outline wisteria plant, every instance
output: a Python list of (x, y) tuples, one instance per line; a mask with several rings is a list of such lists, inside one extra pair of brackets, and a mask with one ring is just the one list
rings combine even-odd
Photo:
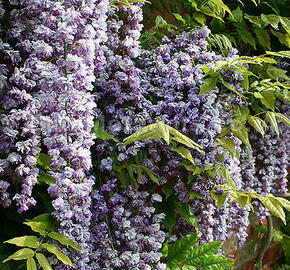
[[(213, 50), (211, 32), (205, 24), (206, 16), (223, 18), (226, 12), (232, 12), (221, 0), (208, 1), (197, 10), (202, 13), (203, 26), (187, 25), (183, 28), (168, 24), (160, 17), (154, 33), (142, 32), (144, 1), (76, 0), (1, 0), (0, 5), (0, 152), (0, 193), (1, 215), (9, 217), (2, 228), (9, 226), (9, 219), (27, 224), (34, 234), (22, 236), (20, 231), (10, 231), (9, 235), (0, 235), (5, 250), (8, 242), (22, 248), (6, 258), (0, 266), (17, 267), (11, 261), (26, 260), (27, 269), (52, 269), (107, 270), (223, 269), (230, 268), (234, 261), (223, 254), (222, 244), (225, 239), (236, 238), (239, 248), (245, 242), (250, 221), (249, 214), (253, 212), (262, 220), (271, 213), (286, 223), (284, 208), (290, 211), (290, 202), (282, 196), (287, 192), (287, 180), (289, 137), (289, 86), (287, 72), (281, 68), (281, 61), (290, 57), (289, 51), (266, 52), (258, 56), (239, 56), (238, 50), (227, 44), (221, 53)], [(164, 25), (167, 31), (155, 35)], [(175, 13), (175, 19), (183, 21), (182, 17)], [(261, 67), (268, 71), (262, 74)], [(217, 11), (210, 14), (208, 9)]]

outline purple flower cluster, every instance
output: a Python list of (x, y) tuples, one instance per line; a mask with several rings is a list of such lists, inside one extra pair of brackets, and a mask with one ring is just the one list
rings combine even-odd
[[(22, 186), (21, 192), (16, 194), (13, 198), (20, 207), (20, 212), (37, 203), (31, 196), (33, 186), (37, 182), (38, 170), (36, 166), (41, 143), (45, 144), (46, 150), (51, 158), (50, 165), (53, 170), (52, 175), (56, 180), (56, 185), (50, 185), (49, 194), (55, 199), (52, 203), (55, 209), (53, 215), (60, 223), (60, 231), (76, 241), (86, 251), (74, 257), (74, 262), (79, 268), (84, 269), (88, 256), (90, 235), (89, 231), (90, 219), (90, 193), (94, 181), (86, 177), (86, 173), (92, 166), (90, 148), (93, 144), (95, 136), (91, 132), (93, 125), (95, 102), (91, 93), (95, 79), (95, 71), (102, 70), (105, 64), (105, 59), (102, 53), (103, 43), (107, 40), (106, 33), (106, 20), (109, 1), (81, 0), (47, 1), (22, 0), (9, 2), (13, 5), (19, 5), (17, 9), (12, 10), (11, 15), (10, 27), (3, 35), (16, 46), (12, 47), (7, 43), (0, 42), (1, 57), (5, 64), (1, 65), (1, 84), (3, 88), (1, 95), (1, 107), (0, 148), (5, 158), (1, 159), (0, 171), (9, 176), (14, 183), (20, 182)], [(1, 203), (8, 204), (7, 194), (7, 184), (1, 181)]]
[[(289, 164), (289, 129), (284, 125), (279, 125), (281, 135), (278, 137), (271, 126), (263, 138), (256, 131), (252, 130), (250, 134), (250, 140), (253, 150), (245, 149), (241, 152), (241, 165), (243, 181), (243, 189), (250, 191), (253, 190), (264, 195), (271, 193), (277, 196), (281, 196), (287, 192), (287, 188), (288, 180), (287, 180)], [(255, 214), (260, 217), (261, 222), (268, 214), (269, 212), (259, 201), (253, 201), (253, 204), (256, 208)], [(277, 105), (281, 112), (289, 117), (289, 106), (280, 102)]]
[[(1, 120), (0, 131), (0, 151), (2, 154), (0, 164), (0, 175), (8, 177), (13, 185), (10, 186), (15, 194), (13, 198), (16, 202), (19, 212), (25, 211), (31, 206), (36, 204), (35, 200), (32, 196), (32, 188), (37, 183), (38, 170), (35, 165), (37, 161), (35, 156), (40, 152), (40, 131), (38, 114), (40, 107), (40, 102), (35, 96), (38, 76), (35, 70), (36, 57), (33, 51), (27, 52), (23, 46), (25, 43), (28, 47), (30, 43), (29, 29), (24, 29), (30, 27), (27, 23), (27, 14), (22, 15), (20, 10), (15, 9), (10, 12), (11, 21), (5, 23), (5, 27), (1, 32), (2, 37), (0, 40), (0, 57), (1, 61), (0, 70), (0, 83), (1, 87), (0, 98), (0, 116)], [(1, 16), (4, 13), (1, 5)], [(18, 3), (10, 2), (16, 5)]]
[[(91, 254), (91, 265), (92, 269), (147, 269), (145, 270), (156, 269), (165, 269), (159, 261), (162, 256), (161, 251), (162, 245), (165, 240), (165, 234), (160, 228), (162, 219), (166, 216), (163, 214), (155, 214), (155, 209), (153, 205), (156, 202), (162, 202), (162, 197), (158, 194), (150, 194), (145, 191), (137, 191), (132, 188), (125, 189), (117, 187), (116, 180), (118, 179), (114, 179), (102, 185), (99, 191), (94, 191), (93, 200), (92, 233), (92, 241), (94, 248)], [(152, 265), (156, 266), (153, 269)]]

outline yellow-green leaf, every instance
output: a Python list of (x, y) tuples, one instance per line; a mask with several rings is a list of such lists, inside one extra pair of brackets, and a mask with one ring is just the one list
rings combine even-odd
[(158, 127), (160, 131), (162, 137), (168, 145), (170, 142), (170, 136), (168, 126), (163, 123), (163, 122), (160, 121), (156, 124), (158, 124)]
[(258, 117), (252, 116), (248, 118), (248, 120), (249, 124), (255, 128), (258, 132), (262, 134), (263, 137), (265, 133), (265, 131), (266, 127), (267, 129), (267, 124), (261, 119)]
[(33, 236), (23, 236), (21, 237), (17, 237), (6, 241), (3, 243), (8, 243), (16, 245), (22, 247), (38, 248), (40, 244), (37, 237)]
[(290, 211), (290, 201), (284, 198), (280, 197), (275, 197), (277, 201), (278, 200), (280, 202), (283, 207), (287, 209), (287, 211)]
[(276, 120), (276, 116), (275, 118), (276, 114), (273, 112), (267, 112), (266, 114), (266, 118), (270, 123), (277, 135), (279, 136), (279, 130), (278, 125)]
[(70, 239), (68, 238), (63, 234), (55, 232), (51, 232), (46, 235), (54, 239), (55, 240), (59, 241), (60, 243), (64, 245), (68, 245), (77, 250), (82, 251), (83, 251), (79, 245)]
[(285, 215), (282, 205), (272, 194), (270, 194), (266, 196), (261, 195), (257, 196), (264, 206), (268, 208), (271, 213), (282, 220), (284, 224), (286, 224)]
[(37, 268), (35, 260), (31, 257), (29, 258), (28, 258), (26, 262), (27, 268), (27, 270), (37, 270)]
[(217, 78), (213, 78), (212, 77), (205, 79), (203, 84), (201, 85), (200, 86), (200, 90), (199, 95), (202, 94), (203, 94), (210, 91), (215, 87), (217, 82)]
[(224, 10), (231, 14), (231, 10), (229, 8), (226, 4), (224, 4), (222, 0), (211, 0), (211, 2), (215, 3), (215, 4)]
[(236, 151), (234, 140), (231, 138), (217, 138), (217, 140), (221, 145), (221, 146), (229, 151), (233, 157), (237, 155), (237, 149)]
[(284, 29), (289, 33), (290, 33), (290, 20), (286, 17), (280, 17), (280, 21)]
[(251, 203), (251, 197), (248, 195), (240, 191), (237, 191), (237, 198), (236, 200), (239, 205), (243, 208), (245, 207), (245, 205), (249, 204), (251, 207), (253, 211), (253, 209)]
[(23, 223), (31, 227), (32, 230), (39, 233), (44, 236), (46, 236), (46, 234), (47, 226), (41, 222), (36, 222), (33, 221), (29, 222), (25, 222)]
[(170, 132), (174, 137), (173, 136), (173, 140), (175, 140), (191, 148), (195, 149), (204, 154), (204, 151), (201, 150), (202, 147), (198, 144), (196, 143), (188, 137), (184, 135), (177, 130), (169, 126), (167, 126)]
[(123, 145), (127, 145), (136, 141), (142, 140), (145, 139), (157, 139), (161, 138), (161, 133), (159, 129), (160, 127), (159, 121), (158, 123), (151, 124), (142, 128), (133, 134), (125, 138), (124, 141)]
[(206, 17), (205, 15), (201, 13), (196, 13), (198, 14), (193, 15), (193, 17), (197, 22), (203, 26), (205, 25), (206, 21)]
[(34, 251), (32, 249), (28, 248), (25, 248), (21, 249), (17, 251), (13, 254), (8, 257), (8, 258), (3, 261), (3, 263), (4, 263), (10, 260), (21, 260), (29, 258), (34, 256)]
[(182, 21), (183, 24), (187, 23), (186, 22), (184, 18), (179, 14), (176, 13), (172, 13), (177, 20)]
[(218, 208), (218, 210), (222, 207), (227, 197), (228, 196), (224, 193), (220, 194), (217, 194), (213, 191), (211, 191), (211, 196), (215, 201)]
[(196, 270), (196, 268), (192, 266), (188, 265), (183, 265), (182, 270)]
[(175, 149), (173, 148), (172, 150), (176, 152), (184, 158), (188, 160), (193, 164), (194, 164), (194, 160), (192, 156), (190, 151), (184, 147), (179, 147)]
[(271, 26), (277, 30), (279, 29), (278, 23), (279, 25), (280, 20), (278, 15), (271, 14), (267, 15), (263, 14), (262, 13), (261, 18), (265, 23), (266, 25), (270, 24)]
[(51, 253), (52, 253), (61, 261), (65, 264), (70, 266), (75, 267), (71, 261), (68, 256), (58, 250), (54, 245), (46, 243), (45, 243), (41, 245), (43, 246), (42, 247), (46, 249)]
[(275, 96), (273, 90), (263, 90), (265, 91), (261, 91), (260, 93), (263, 97), (262, 99), (261, 97), (261, 102), (269, 109), (273, 110), (275, 109), (275, 105), (274, 100), (275, 102)]
[(284, 44), (288, 47), (290, 47), (290, 35), (286, 32), (287, 33), (282, 33), (278, 31), (276, 31), (272, 29), (271, 30), (272, 34), (276, 36), (282, 44)]
[(244, 17), (250, 21), (251, 23), (256, 25), (261, 28), (263, 23), (262, 18), (261, 20), (260, 16), (252, 16), (247, 14), (246, 13)]
[(232, 128), (232, 131), (234, 135), (238, 138), (247, 146), (251, 149), (251, 147), (248, 136), (248, 131), (246, 127), (244, 126), (239, 126)]
[(278, 120), (282, 122), (288, 126), (290, 126), (290, 121), (287, 117), (280, 113), (276, 113), (276, 115), (275, 115), (277, 120)]
[(266, 51), (267, 54), (270, 55), (281, 57), (286, 57), (290, 58), (290, 52), (289, 50), (287, 51), (282, 51), (276, 52)]
[(44, 255), (40, 253), (36, 253), (36, 256), (37, 260), (41, 266), (44, 270), (53, 270), (50, 265), (49, 263)]

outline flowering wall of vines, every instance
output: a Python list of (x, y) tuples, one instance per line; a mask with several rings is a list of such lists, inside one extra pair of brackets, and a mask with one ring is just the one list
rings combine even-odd
[[(170, 31), (160, 39), (159, 44), (150, 49), (141, 48), (141, 40), (144, 3), (101, 0), (1, 0), (0, 5), (0, 124), (0, 203), (4, 212), (16, 207), (20, 217), (36, 208), (48, 219), (36, 219), (28, 224), (33, 231), (50, 238), (45, 244), (27, 245), (28, 241), (17, 240), (10, 242), (26, 249), (8, 260), (27, 259), (27, 269), (111, 269), (150, 270), (210, 268), (205, 262), (206, 257), (182, 257), (177, 247), (185, 237), (197, 237), (192, 243), (196, 247), (236, 237), (239, 248), (246, 240), (251, 211), (262, 220), (271, 213), (285, 221), (284, 207), (290, 212), (290, 203), (283, 196), (287, 191), (287, 172), (289, 160), (289, 102), (287, 76), (275, 80), (255, 74), (255, 66), (275, 66), (284, 57), (289, 57), (289, 51), (271, 52), (255, 57), (242, 57), (234, 47), (222, 53), (211, 46), (211, 30), (205, 25), (181, 31)], [(218, 260), (223, 260), (218, 269), (227, 269), (233, 262), (222, 255), (214, 255), (213, 263), (218, 265)], [(46, 189), (46, 205), (35, 197), (40, 189)], [(53, 227), (41, 228), (49, 219)], [(222, 254), (221, 245), (217, 244), (214, 249)], [(35, 247), (34, 254), (26, 250)], [(45, 254), (44, 260), (38, 252)]]

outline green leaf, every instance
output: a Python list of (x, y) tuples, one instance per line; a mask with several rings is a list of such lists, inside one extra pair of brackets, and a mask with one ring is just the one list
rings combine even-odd
[(248, 121), (250, 125), (254, 127), (258, 132), (262, 134), (263, 137), (265, 133), (265, 131), (266, 127), (267, 129), (267, 124), (261, 119), (258, 117), (252, 116), (250, 117), (249, 117)]
[(198, 167), (192, 164), (188, 164), (188, 163), (184, 161), (182, 162), (178, 163), (186, 168), (186, 170), (187, 170), (194, 173), (192, 174), (195, 175), (199, 174), (203, 172), (203, 168)]
[(114, 136), (110, 134), (105, 130), (102, 127), (99, 120), (98, 120), (94, 122), (94, 126), (92, 130), (92, 131), (96, 136), (97, 139), (106, 140), (104, 141), (108, 140), (112, 140), (118, 143), (120, 141), (114, 137)]
[(248, 195), (243, 193), (244, 192), (237, 191), (236, 194), (237, 194), (236, 201), (243, 209), (247, 203), (248, 204), (252, 207), (251, 203), (251, 199)]
[(261, 18), (267, 26), (269, 23), (271, 26), (277, 30), (279, 29), (278, 23), (279, 25), (280, 20), (278, 15), (271, 14), (267, 15), (263, 14), (262, 13)]
[(249, 31), (243, 28), (238, 28), (240, 29), (237, 29), (239, 36), (240, 36), (244, 43), (249, 44), (255, 49), (256, 49), (256, 44), (255, 40), (252, 35)]
[(275, 108), (275, 102), (274, 104), (275, 97), (273, 91), (274, 90), (265, 90), (259, 93), (264, 97), (262, 99), (261, 97), (261, 102), (268, 108), (272, 110), (276, 109)]
[(193, 213), (193, 212), (189, 204), (187, 203), (176, 204), (176, 208), (181, 217), (183, 217), (190, 225), (194, 226), (194, 227), (198, 232), (198, 228), (197, 219)]
[(26, 220), (29, 221), (33, 221), (42, 223), (49, 227), (50, 226), (52, 222), (52, 218), (50, 214), (49, 213), (46, 213), (39, 215), (35, 217), (31, 220)]
[(161, 252), (163, 257), (167, 257), (168, 255), (168, 240), (166, 240), (163, 244), (163, 246)]
[(275, 199), (279, 201), (282, 206), (288, 210), (286, 211), (290, 211), (290, 201), (284, 198), (280, 197), (275, 197)]
[(240, 8), (239, 6), (238, 8), (237, 8), (231, 12), (233, 13), (229, 15), (229, 19), (236, 22), (239, 22), (243, 20), (243, 12)]
[(175, 264), (170, 263), (166, 265), (166, 270), (180, 270), (179, 266), (178, 266)]
[(55, 184), (56, 182), (55, 178), (41, 170), (39, 170), (39, 174), (37, 178), (38, 179), (38, 183), (44, 183), (49, 185), (50, 184)]
[[(51, 215), (48, 213), (44, 213), (46, 214), (42, 214), (35, 217), (31, 220), (28, 219), (26, 220), (28, 223), (24, 223), (25, 224), (29, 226), (33, 226), (34, 228), (39, 227), (39, 229), (43, 230), (43, 231), (47, 230), (51, 230), (53, 226), (53, 221)], [(33, 223), (30, 223), (28, 222), (32, 222)], [(40, 225), (41, 224), (43, 225)]]
[(281, 57), (286, 57), (290, 58), (290, 51), (283, 51), (275, 52), (267, 51), (265, 52), (269, 55)]
[(6, 241), (3, 243), (8, 243), (16, 245), (22, 247), (38, 248), (40, 244), (37, 237), (33, 236), (23, 236), (21, 237), (17, 237)]
[(36, 256), (37, 260), (41, 266), (44, 270), (53, 270), (50, 265), (49, 263), (44, 255), (40, 253), (36, 253)]
[(254, 30), (255, 34), (258, 39), (259, 43), (265, 48), (271, 49), (270, 37), (267, 31), (263, 29), (259, 29), (255, 28)]
[(155, 182), (159, 185), (159, 179), (158, 181), (159, 176), (151, 170), (145, 166), (139, 165), (149, 177), (151, 180)]
[(238, 138), (247, 146), (251, 149), (251, 147), (248, 136), (248, 132), (247, 128), (243, 125), (244, 126), (239, 126), (232, 128), (232, 131), (234, 135)]
[(162, 187), (162, 191), (165, 195), (167, 200), (167, 198), (174, 192), (174, 189), (171, 187), (167, 185), (163, 185)]
[(252, 24), (254, 24), (260, 28), (262, 27), (263, 22), (261, 18), (259, 17), (261, 16), (250, 16), (252, 15), (245, 14), (244, 18), (248, 19)]
[(192, 0), (188, 0), (188, 3), (189, 1), (191, 5), (194, 9), (198, 10), (198, 7), (196, 1)]
[(210, 1), (214, 3), (222, 9), (226, 11), (231, 14), (232, 13), (231, 11), (226, 4), (224, 4), (222, 0), (212, 0)]
[(185, 19), (179, 14), (175, 13), (172, 13), (176, 19), (180, 21), (184, 24), (186, 23)]
[(32, 230), (39, 233), (43, 236), (47, 236), (46, 235), (47, 226), (44, 224), (40, 222), (24, 222), (24, 224), (30, 226)]
[(197, 234), (190, 234), (192, 235), (187, 235), (178, 240), (173, 244), (169, 247), (168, 253), (168, 257), (167, 258), (169, 262), (178, 264), (181, 263), (187, 259), (188, 255), (192, 253), (193, 248), (197, 240)]
[(47, 170), (51, 170), (50, 164), (50, 160), (51, 158), (48, 154), (42, 153), (40, 153), (36, 156), (37, 160), (37, 164), (43, 168), (43, 169)]
[(277, 135), (279, 136), (279, 130), (278, 125), (276, 120), (276, 116), (275, 118), (276, 114), (273, 112), (267, 112), (266, 114), (266, 118), (270, 123)]
[(46, 249), (51, 253), (55, 255), (56, 255), (57, 258), (65, 264), (70, 266), (75, 267), (68, 256), (58, 250), (54, 245), (46, 243), (45, 243), (41, 245), (43, 246), (42, 247)]
[(51, 232), (46, 235), (53, 239), (58, 241), (59, 242), (64, 245), (68, 245), (74, 249), (79, 251), (83, 251), (81, 247), (79, 247), (79, 245), (72, 240), (68, 238), (63, 234), (55, 232)]
[(124, 141), (123, 145), (127, 145), (134, 142), (145, 139), (161, 139), (163, 134), (167, 135), (163, 139), (167, 142), (165, 143), (169, 144), (169, 140), (167, 134), (169, 133), (164, 131), (167, 127), (162, 121), (158, 122), (153, 124), (151, 124), (142, 128), (133, 134), (127, 137), (122, 141)]
[(176, 152), (184, 158), (188, 160), (193, 164), (194, 164), (194, 160), (192, 156), (190, 151), (187, 148), (183, 147), (179, 147), (177, 148), (172, 148), (173, 151)]
[(270, 78), (278, 81), (280, 79), (289, 80), (289, 77), (286, 75), (287, 71), (288, 70), (285, 70), (275, 67), (272, 65), (271, 65), (267, 67), (266, 71), (270, 77)]
[(3, 261), (3, 263), (4, 263), (10, 260), (21, 260), (29, 258), (34, 256), (34, 251), (32, 249), (28, 248), (25, 248), (21, 249), (17, 251), (13, 254), (8, 257), (8, 258)]
[(205, 79), (203, 84), (201, 85), (200, 86), (200, 90), (199, 95), (202, 94), (203, 94), (210, 91), (215, 88), (216, 84), (218, 79), (215, 77), (216, 78), (211, 77), (206, 79)]
[(237, 154), (237, 149), (236, 151), (234, 140), (230, 138), (217, 138), (217, 140), (223, 148), (227, 149), (234, 158)]
[(28, 258), (26, 262), (27, 268), (27, 270), (37, 270), (37, 268), (36, 263), (34, 259), (30, 257), (31, 258)]
[(205, 243), (198, 246), (192, 249), (187, 259), (187, 263), (191, 265), (196, 266), (201, 265), (204, 261), (206, 256), (212, 255), (217, 253), (220, 249), (221, 243), (220, 241), (214, 241), (206, 243)]
[(219, 211), (220, 209), (223, 205), (227, 197), (228, 196), (224, 193), (220, 194), (217, 194), (213, 191), (211, 191), (211, 196), (215, 201)]
[(216, 165), (215, 168), (216, 171), (226, 180), (228, 184), (234, 188), (235, 188), (235, 184), (231, 178), (228, 170), (226, 167), (218, 165)]
[(282, 44), (284, 44), (288, 47), (290, 47), (290, 35), (287, 33), (283, 33), (276, 31), (272, 29), (271, 30), (272, 34), (276, 36)]
[(163, 218), (163, 223), (168, 226), (170, 234), (171, 232), (171, 231), (176, 222), (175, 205), (173, 200), (170, 196), (169, 198), (165, 200), (161, 203), (160, 204), (161, 208), (161, 212), (162, 212), (166, 215), (164, 219)]
[(277, 120), (278, 120), (284, 123), (285, 125), (290, 126), (290, 121), (287, 117), (280, 113), (276, 113), (276, 115), (275, 115)]
[(222, 255), (218, 255), (214, 254), (214, 255), (207, 256), (209, 255), (204, 256), (200, 262), (200, 266), (201, 266), (203, 270), (223, 270), (228, 269), (234, 264), (234, 260), (232, 259), (230, 259)]
[(170, 132), (174, 137), (172, 139), (191, 148), (195, 149), (200, 152), (200, 153), (205, 154), (204, 151), (201, 150), (202, 147), (198, 144), (196, 143), (188, 137), (184, 135), (175, 129), (169, 126), (167, 126)]
[(194, 14), (193, 17), (197, 22), (203, 26), (205, 25), (206, 21), (206, 17), (205, 15), (201, 13), (196, 13), (198, 14)]
[(284, 29), (289, 33), (290, 31), (290, 20), (286, 17), (280, 17), (280, 21)]
[(283, 221), (284, 224), (286, 224), (285, 215), (282, 205), (279, 200), (278, 200), (271, 194), (266, 195), (268, 196), (259, 195), (259, 194), (255, 196), (261, 201), (264, 206), (268, 208), (273, 215), (279, 218)]
[(182, 270), (196, 270), (196, 268), (192, 266), (188, 265), (184, 265), (182, 268)]

